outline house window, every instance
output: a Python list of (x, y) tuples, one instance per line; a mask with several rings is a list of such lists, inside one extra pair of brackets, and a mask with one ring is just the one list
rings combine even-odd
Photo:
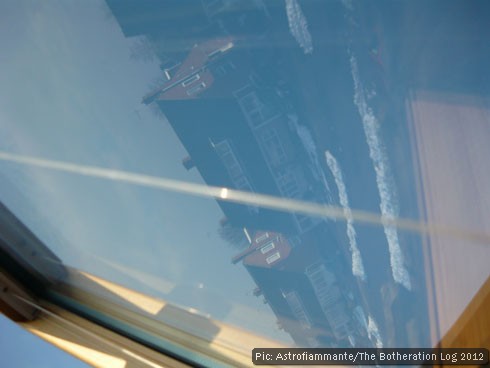
[(277, 252), (268, 257), (266, 259), (267, 264), (271, 264), (279, 259), (280, 259), (280, 254), (281, 253)]
[(251, 92), (245, 96), (240, 99), (240, 102), (243, 107), (246, 111), (251, 111), (258, 110), (261, 108), (261, 104), (255, 92)]
[[(236, 189), (249, 192), (253, 192), (253, 188), (242, 167), (232, 149), (231, 143), (227, 140), (224, 140), (214, 145), (215, 152), (219, 157), (224, 165), (233, 184)], [(256, 214), (260, 210), (255, 206), (247, 206), (250, 212)]]
[(183, 87), (186, 87), (200, 79), (200, 75), (198, 74), (196, 74), (192, 76), (183, 81), (182, 84)]
[(261, 253), (264, 254), (269, 252), (275, 248), (275, 246), (274, 242), (271, 242), (260, 248)]
[(336, 284), (336, 279), (333, 273), (327, 270), (324, 264), (318, 263), (307, 268), (306, 275), (310, 281), (320, 305), (328, 322), (332, 328), (334, 333), (337, 338), (345, 338), (348, 330), (349, 317), (345, 312), (345, 306), (342, 300), (340, 289)]
[(234, 178), (240, 177), (243, 173), (241, 168), (236, 158), (231, 151), (221, 156), (222, 161), (225, 165), (231, 177)]
[(234, 71), (236, 68), (236, 66), (229, 60), (222, 63), (216, 67), (216, 73), (219, 75), (223, 76), (230, 72)]
[(230, 176), (234, 183), (243, 177), (246, 180), (243, 170), (231, 148), (230, 143), (226, 140), (225, 140), (215, 145), (216, 152), (220, 158), (227, 170)]
[(186, 91), (187, 95), (191, 96), (196, 94), (198, 93), (206, 87), (206, 84), (203, 82), (199, 84), (198, 85), (191, 88)]
[(246, 84), (246, 85), (234, 91), (233, 92), (234, 97), (239, 101), (242, 98), (252, 92), (253, 92), (254, 88), (250, 84)]
[(214, 148), (217, 154), (221, 157), (225, 154), (231, 151), (231, 147), (229, 142), (227, 141), (229, 140), (224, 140), (214, 145)]
[(280, 139), (275, 129), (268, 129), (261, 134), (261, 139), (266, 152), (269, 157), (270, 161), (275, 164), (281, 164), (287, 162), (287, 157)]
[(269, 238), (269, 235), (267, 231), (265, 234), (261, 235), (261, 236), (256, 238), (255, 241), (257, 243), (259, 243)]
[(249, 192), (253, 192), (252, 186), (251, 185), (246, 176), (243, 175), (239, 177), (233, 179), (233, 182), (236, 188), (236, 189)]
[(300, 323), (303, 328), (311, 328), (311, 322), (309, 317), (299, 296), (295, 291), (292, 291), (287, 293), (283, 293), (283, 295), (292, 312), (294, 316)]
[(278, 112), (274, 106), (270, 104), (266, 103), (260, 99), (256, 92), (253, 90), (251, 86), (247, 86), (239, 90), (234, 93), (238, 100), (240, 106), (248, 121), (252, 128), (256, 128), (262, 124), (267, 122), (278, 115)]
[(300, 191), (298, 183), (295, 176), (291, 171), (287, 170), (280, 170), (276, 176), (276, 181), (280, 192), (282, 196), (289, 198), (300, 198)]
[(311, 217), (297, 214), (298, 215), (295, 215), (297, 221), (302, 231), (306, 231), (312, 228), (314, 225), (318, 223), (318, 221), (314, 221)]

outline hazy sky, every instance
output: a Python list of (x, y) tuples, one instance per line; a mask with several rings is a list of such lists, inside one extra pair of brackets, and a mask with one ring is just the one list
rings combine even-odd
[(86, 364), (33, 335), (15, 324), (2, 315), (0, 315), (0, 353), (2, 357), (2, 364), (6, 367), (29, 368), (35, 367), (38, 368), (47, 368), (66, 367), (77, 368), (88, 367)]
[[(180, 162), (187, 154), (168, 124), (139, 103), (159, 74), (158, 64), (130, 60), (130, 46), (135, 40), (125, 39), (103, 1), (53, 1), (38, 3), (27, 1), (0, 1), (0, 42), (2, 46), (0, 57), (0, 150), (30, 156), (123, 170), (199, 183), (203, 182), (196, 170), (186, 171)], [(20, 217), (66, 263), (132, 287), (148, 286), (146, 290), (163, 296), (171, 291), (176, 303), (185, 303), (196, 289), (213, 295), (209, 312), (221, 309), (223, 299), (231, 303), (231, 309), (224, 320), (266, 332), (289, 341), (289, 337), (277, 330), (272, 312), (258, 299), (251, 295), (254, 283), (242, 265), (232, 265), (230, 259), (237, 252), (219, 238), (217, 230), (223, 214), (214, 200), (193, 197), (75, 175), (0, 162), (0, 175), (9, 179), (0, 183), (0, 199)]]

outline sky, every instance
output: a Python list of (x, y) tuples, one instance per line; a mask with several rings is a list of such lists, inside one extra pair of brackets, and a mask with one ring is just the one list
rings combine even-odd
[(46, 342), (15, 324), (7, 318), (0, 314), (0, 353), (2, 357), (2, 364), (7, 367), (29, 368), (33, 367), (42, 368), (53, 368), (62, 367), (83, 368), (88, 367), (88, 365)]
[[(129, 57), (131, 40), (126, 40), (113, 20), (104, 14), (102, 2), (91, 1), (82, 5), (60, 1), (31, 7), (12, 5), (14, 14), (1, 24), (9, 31), (2, 33), (10, 57), (3, 60), (1, 97), (2, 135), (0, 142), (2, 149), (31, 156), (116, 169), (200, 183), (204, 183), (196, 171), (186, 171), (180, 161), (187, 154), (168, 124), (140, 105), (141, 96), (148, 90), (148, 86), (158, 74), (157, 66), (132, 61)], [(214, 199), (204, 199), (162, 192), (75, 175), (60, 174), (2, 163), (1, 172), (15, 184), (17, 196), (11, 191), (12, 186), (5, 185), (2, 198), (13, 211), (18, 211), (17, 203), (27, 201), (43, 220), (39, 222), (32, 213), (17, 214), (42, 238), (50, 236), (49, 231), (60, 237), (50, 247), (68, 264), (93, 270), (94, 256), (136, 269), (153, 269), (173, 280), (197, 284), (205, 282), (200, 276), (207, 276), (216, 286), (223, 282), (219, 272), (211, 274), (201, 260), (206, 259), (217, 268), (224, 267), (227, 272), (238, 271), (228, 261), (234, 253), (217, 235), (218, 222), (223, 216)], [(179, 252), (172, 252), (178, 259), (170, 259), (167, 250), (179, 247)], [(179, 225), (184, 223), (193, 229), (192, 233)], [(238, 278), (244, 283), (249, 276)], [(206, 247), (195, 246), (205, 241)]]

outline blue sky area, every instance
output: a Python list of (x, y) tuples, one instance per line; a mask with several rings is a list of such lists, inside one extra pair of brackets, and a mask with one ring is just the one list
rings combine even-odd
[[(131, 59), (131, 46), (137, 40), (125, 38), (103, 1), (74, 2), (52, 1), (36, 4), (26, 1), (0, 3), (0, 39), (3, 49), (0, 59), (0, 118), (2, 127), (0, 149), (19, 154), (129, 171), (192, 182), (204, 183), (196, 170), (186, 171), (180, 162), (186, 153), (169, 124), (140, 104), (142, 97), (160, 75), (157, 63), (138, 61)], [(64, 174), (1, 162), (0, 175), (7, 179), (0, 184), (0, 198), (18, 216), (67, 264), (164, 298), (171, 292), (175, 303), (185, 305), (195, 302), (196, 290), (215, 297), (203, 299), (209, 311), (221, 311), (225, 300), (232, 303), (226, 321), (259, 330), (286, 341), (291, 341), (287, 335), (278, 330), (270, 311), (259, 299), (252, 296), (254, 284), (244, 268), (231, 264), (231, 258), (236, 252), (219, 237), (217, 230), (223, 214), (214, 200), (192, 197), (75, 175)]]
[(2, 359), (2, 365), (6, 367), (31, 368), (31, 367), (44, 368), (70, 367), (73, 368), (83, 368), (88, 367), (88, 365), (46, 342), (16, 325), (4, 316), (0, 314), (0, 352)]

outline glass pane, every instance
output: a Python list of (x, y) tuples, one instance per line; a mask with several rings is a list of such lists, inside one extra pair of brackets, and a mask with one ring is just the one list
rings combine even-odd
[(490, 4), (485, 1), (326, 1), (322, 0), (248, 1), (99, 0), (81, 1), (0, 1), (0, 125), (0, 199), (68, 265), (275, 340), (297, 346), (354, 347), (434, 347), (455, 322), (490, 274), (490, 167), (487, 162), (490, 155)]
[(68, 366), (76, 368), (86, 368), (90, 367), (86, 364), (33, 335), (15, 324), (0, 314), (0, 324), (1, 328), (0, 339), (0, 351), (2, 358), (3, 365), (24, 368), (35, 366), (41, 368), (60, 367), (64, 367)]

